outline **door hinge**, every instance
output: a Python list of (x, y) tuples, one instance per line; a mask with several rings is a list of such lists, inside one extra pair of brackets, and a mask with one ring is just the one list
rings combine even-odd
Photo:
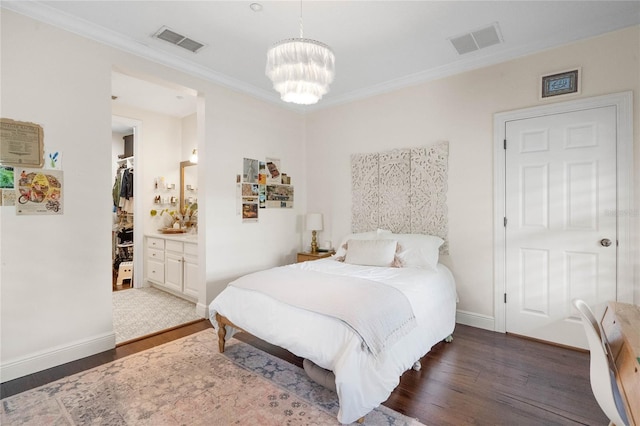
[(504, 293), (504, 302), (506, 305), (507, 301), (507, 295), (508, 294)]
[(503, 141), (503, 147), (505, 151), (507, 148), (507, 142), (506, 137)]
[(503, 219), (503, 226), (506, 227), (507, 225), (507, 219), (505, 216)]

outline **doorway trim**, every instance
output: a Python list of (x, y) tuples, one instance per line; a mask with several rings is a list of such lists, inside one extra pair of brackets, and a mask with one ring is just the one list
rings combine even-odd
[(504, 223), (506, 212), (505, 174), (506, 158), (504, 144), (507, 122), (543, 116), (609, 106), (615, 106), (617, 117), (616, 129), (617, 141), (617, 213), (618, 217), (617, 232), (618, 243), (617, 264), (617, 301), (633, 303), (634, 291), (632, 254), (633, 250), (631, 214), (633, 193), (633, 107), (632, 91), (618, 93), (498, 113), (494, 114), (494, 331), (506, 333), (506, 309), (504, 301), (506, 290), (506, 230)]

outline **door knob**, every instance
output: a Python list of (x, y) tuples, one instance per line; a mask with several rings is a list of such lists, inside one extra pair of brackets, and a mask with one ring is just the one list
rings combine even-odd
[(600, 241), (601, 246), (606, 247), (607, 247), (611, 246), (612, 242), (610, 239), (605, 238)]

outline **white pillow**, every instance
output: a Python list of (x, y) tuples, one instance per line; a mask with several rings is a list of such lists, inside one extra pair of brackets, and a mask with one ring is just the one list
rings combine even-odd
[(386, 230), (378, 228), (376, 232), (379, 239), (380, 238), (384, 236), (387, 236), (392, 235), (392, 231), (388, 230)]
[(345, 258), (345, 263), (370, 266), (382, 266), (389, 267), (393, 264), (397, 246), (397, 241), (388, 239), (364, 240), (355, 239), (347, 241), (348, 246)]
[(393, 235), (381, 237), (397, 241), (398, 247), (398, 252), (397, 256), (403, 267), (411, 267), (436, 270), (439, 259), (439, 248), (445, 241), (439, 237), (421, 234), (391, 234)]
[(382, 236), (388, 236), (392, 235), (392, 232), (387, 230), (377, 229), (378, 230), (359, 233), (353, 233), (348, 235), (344, 237), (337, 249), (335, 256), (336, 260), (340, 260), (343, 261), (346, 254), (346, 250), (344, 247), (348, 240), (354, 239), (365, 240), (373, 240), (378, 238)]

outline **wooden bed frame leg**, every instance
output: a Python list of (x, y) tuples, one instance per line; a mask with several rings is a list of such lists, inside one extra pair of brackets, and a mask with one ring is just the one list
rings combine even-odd
[(218, 336), (219, 352), (224, 354), (226, 339), (226, 326), (230, 326), (235, 330), (239, 332), (244, 332), (244, 330), (233, 323), (227, 317), (223, 316), (216, 312), (215, 317), (216, 317), (216, 321), (218, 325)]
[(364, 417), (365, 416), (361, 417), (357, 420), (357, 423), (362, 424), (364, 423)]
[(224, 353), (225, 348), (226, 328), (225, 322), (221, 316), (217, 313), (216, 314), (216, 320), (218, 324), (218, 337), (219, 351), (220, 353)]

